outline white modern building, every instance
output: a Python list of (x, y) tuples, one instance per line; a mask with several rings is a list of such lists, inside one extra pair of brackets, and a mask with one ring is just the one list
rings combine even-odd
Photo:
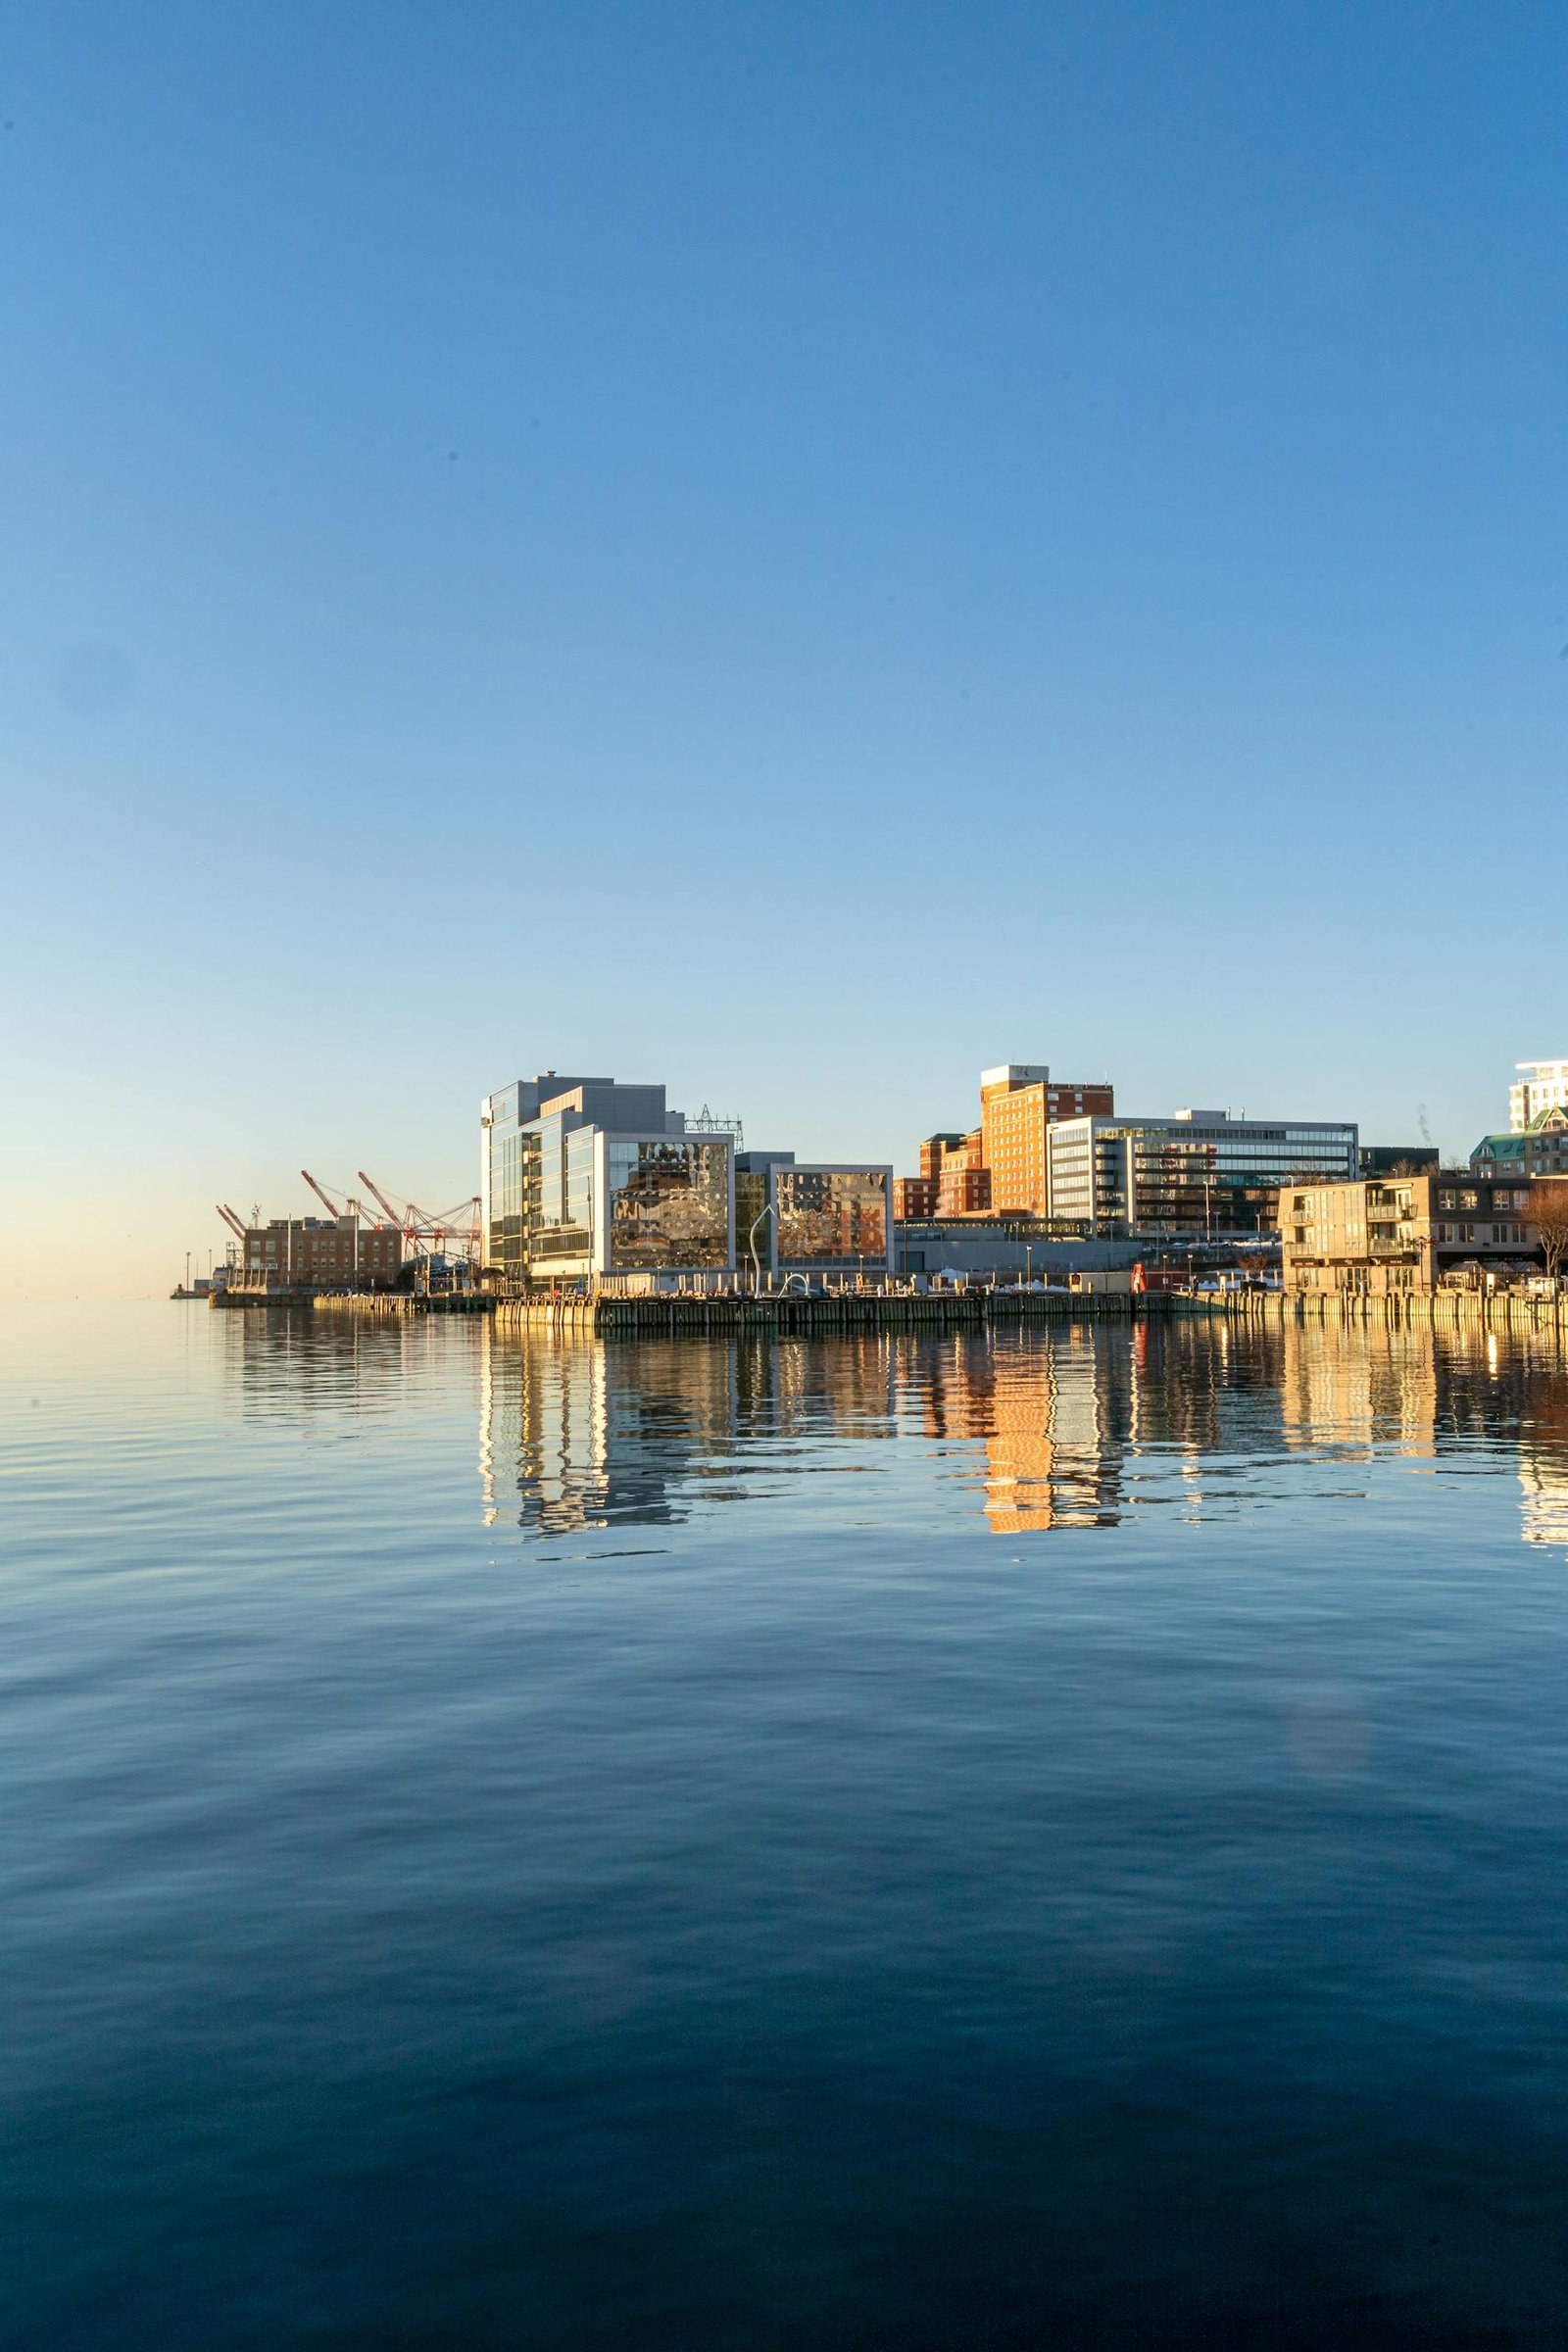
[(1542, 1112), (1558, 1107), (1568, 1107), (1568, 1059), (1524, 1061), (1515, 1065), (1519, 1076), (1509, 1090), (1510, 1132), (1525, 1133)]
[(1087, 1116), (1054, 1122), (1047, 1131), (1049, 1213), (1052, 1220), (1077, 1220), (1090, 1235), (1177, 1235), (1228, 1240), (1268, 1235), (1274, 1230), (1280, 1185), (1294, 1178), (1326, 1183), (1355, 1178), (1359, 1160), (1358, 1129), (1354, 1123), (1236, 1118), (1225, 1110), (1183, 1109), (1168, 1117)]
[(689, 1129), (683, 1113), (666, 1109), (664, 1087), (551, 1073), (502, 1088), (481, 1102), (481, 1216), (488, 1268), (504, 1289), (520, 1289), (528, 1282), (594, 1280), (610, 1275), (725, 1274), (734, 1261), (734, 1136), (726, 1131)]

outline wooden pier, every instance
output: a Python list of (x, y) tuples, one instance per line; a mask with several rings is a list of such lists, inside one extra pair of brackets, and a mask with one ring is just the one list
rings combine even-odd
[(1286, 1309), (1296, 1320), (1347, 1326), (1379, 1325), (1451, 1331), (1490, 1331), (1501, 1334), (1546, 1332), (1568, 1337), (1568, 1297), (1534, 1297), (1513, 1292), (1440, 1290), (1434, 1293), (1295, 1293), (1284, 1298)]

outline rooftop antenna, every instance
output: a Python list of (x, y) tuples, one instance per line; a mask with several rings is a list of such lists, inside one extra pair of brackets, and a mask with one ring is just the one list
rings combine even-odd
[(740, 1152), (744, 1150), (744, 1135), (743, 1122), (740, 1117), (725, 1116), (713, 1113), (706, 1101), (697, 1115), (697, 1125), (700, 1131), (727, 1132), (733, 1135), (735, 1151)]

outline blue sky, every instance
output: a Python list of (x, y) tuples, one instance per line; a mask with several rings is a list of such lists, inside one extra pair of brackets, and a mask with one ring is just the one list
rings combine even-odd
[(1568, 18), (1544, 6), (410, 6), (107, 8), (14, 11), (0, 62), (0, 782), (7, 847), (0, 1291), (155, 1288), (220, 1236), (211, 1200), (304, 1208), (298, 1166), (448, 1200), (474, 1182), (476, 1096), (537, 1066), (667, 1078), (673, 1102), (742, 1113), (753, 1141), (912, 1163), (918, 1136), (973, 1117), (978, 1068), (1010, 1057), (1115, 1080), (1126, 1108), (1210, 1103), (1358, 1118), (1370, 1138), (1413, 1138), (1419, 1104), (1449, 1151), (1504, 1120), (1512, 1063), (1568, 1050), (1556, 901), (1568, 688), (1561, 270)]

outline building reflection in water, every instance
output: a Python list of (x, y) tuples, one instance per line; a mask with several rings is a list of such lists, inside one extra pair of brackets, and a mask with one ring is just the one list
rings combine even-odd
[(611, 1344), (589, 1337), (498, 1331), (486, 1325), (482, 1338), (480, 1472), (488, 1524), (506, 1520), (552, 1534), (617, 1523), (669, 1524), (686, 1516), (695, 1503), (734, 1498), (741, 1467), (768, 1466), (777, 1446), (808, 1436), (892, 1441), (896, 1433), (894, 1357), (885, 1342), (847, 1340), (840, 1345), (673, 1340)]
[(1517, 1479), (1523, 1540), (1568, 1548), (1568, 1360), (1555, 1335), (1282, 1323), (1243, 1325), (1195, 1317), (938, 1335), (858, 1335), (795, 1341), (694, 1339), (616, 1341), (497, 1330), (487, 1322), (229, 1313), (216, 1336), (242, 1411), (315, 1425), (381, 1419), (413, 1432), (476, 1396), (485, 1518), (543, 1535), (620, 1524), (673, 1525), (701, 1505), (762, 1493), (769, 1481), (824, 1467), (840, 1446), (846, 1467), (896, 1466), (912, 1441), (1002, 1537), (1103, 1526), (1154, 1506), (1195, 1518), (1266, 1503), (1318, 1463), (1340, 1478), (1341, 1466), (1394, 1455), (1430, 1474), (1490, 1469)]

